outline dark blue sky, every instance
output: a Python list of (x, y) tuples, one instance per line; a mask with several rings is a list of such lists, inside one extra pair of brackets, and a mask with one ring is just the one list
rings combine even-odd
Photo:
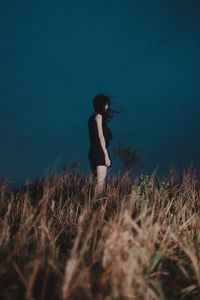
[[(0, 114), (1, 143), (0, 152), (0, 163), (1, 177), (6, 177), (12, 185), (22, 183), (29, 179), (45, 174), (50, 170), (57, 169), (74, 161), (78, 162), (83, 173), (89, 171), (89, 162), (87, 158), (88, 144), (87, 119), (92, 110), (92, 99), (94, 95), (101, 92), (117, 96), (112, 103), (117, 108), (122, 107), (125, 113), (117, 115), (109, 124), (113, 134), (112, 148), (118, 144), (133, 145), (140, 151), (142, 160), (140, 164), (140, 169), (150, 172), (158, 166), (162, 174), (166, 172), (170, 163), (174, 163), (179, 169), (188, 166), (191, 161), (200, 161), (200, 90), (199, 86), (200, 72), (200, 2), (192, 0), (188, 1), (166, 0), (154, 1), (142, 0), (104, 0), (94, 1), (90, 0), (36, 1), (23, 1), (7, 0), (0, 3), (0, 101), (1, 105)], [(120, 161), (112, 155), (113, 165), (112, 171), (117, 172), (121, 167)]]

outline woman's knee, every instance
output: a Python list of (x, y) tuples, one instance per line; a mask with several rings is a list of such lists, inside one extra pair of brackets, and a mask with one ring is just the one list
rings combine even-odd
[(100, 166), (102, 165), (98, 166), (97, 166), (96, 170), (97, 174), (97, 177), (100, 179), (104, 179), (106, 176), (107, 171), (107, 167), (105, 166)]

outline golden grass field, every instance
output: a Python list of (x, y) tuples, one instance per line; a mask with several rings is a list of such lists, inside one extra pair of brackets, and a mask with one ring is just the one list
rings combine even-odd
[(73, 171), (65, 171), (62, 175), (52, 174), (43, 179), (28, 184), (15, 191), (11, 191), (6, 183), (2, 181), (0, 187), (0, 298), (4, 300), (26, 299), (30, 300), (37, 299), (41, 300), (48, 299), (112, 300), (117, 299), (149, 300), (200, 299), (200, 185), (191, 168), (183, 173), (181, 182), (177, 183), (172, 173), (161, 182), (157, 180), (155, 174), (149, 175), (142, 175), (133, 179), (127, 171), (107, 180), (104, 194), (98, 197), (94, 195), (94, 182), (91, 175), (82, 176)]

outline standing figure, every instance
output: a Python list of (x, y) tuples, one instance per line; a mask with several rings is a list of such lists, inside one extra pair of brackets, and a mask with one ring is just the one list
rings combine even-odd
[(97, 184), (95, 187), (95, 194), (101, 193), (104, 189), (104, 185), (107, 172), (107, 168), (112, 166), (112, 163), (109, 150), (108, 148), (111, 140), (112, 140), (112, 135), (111, 131), (107, 125), (107, 122), (113, 117), (108, 112), (113, 110), (110, 107), (110, 99), (107, 95), (99, 94), (94, 97), (93, 101), (93, 105), (94, 111), (90, 116), (88, 120), (88, 125), (90, 146), (88, 156), (90, 163), (90, 167), (94, 175), (97, 180)]

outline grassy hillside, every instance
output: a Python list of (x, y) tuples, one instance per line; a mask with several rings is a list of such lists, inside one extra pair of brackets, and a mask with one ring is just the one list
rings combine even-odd
[(176, 183), (172, 175), (160, 182), (153, 176), (141, 176), (133, 180), (128, 172), (107, 180), (106, 190), (100, 197), (93, 196), (94, 186), (91, 175), (84, 177), (74, 172), (67, 171), (61, 175), (50, 175), (46, 178), (23, 187), (12, 193), (5, 182), (0, 183), (0, 291), (1, 299), (11, 300), (20, 299), (57, 299), (95, 299), (99, 300), (128, 299), (140, 300), (183, 299), (200, 299), (200, 187), (191, 169), (183, 174), (182, 183)]

